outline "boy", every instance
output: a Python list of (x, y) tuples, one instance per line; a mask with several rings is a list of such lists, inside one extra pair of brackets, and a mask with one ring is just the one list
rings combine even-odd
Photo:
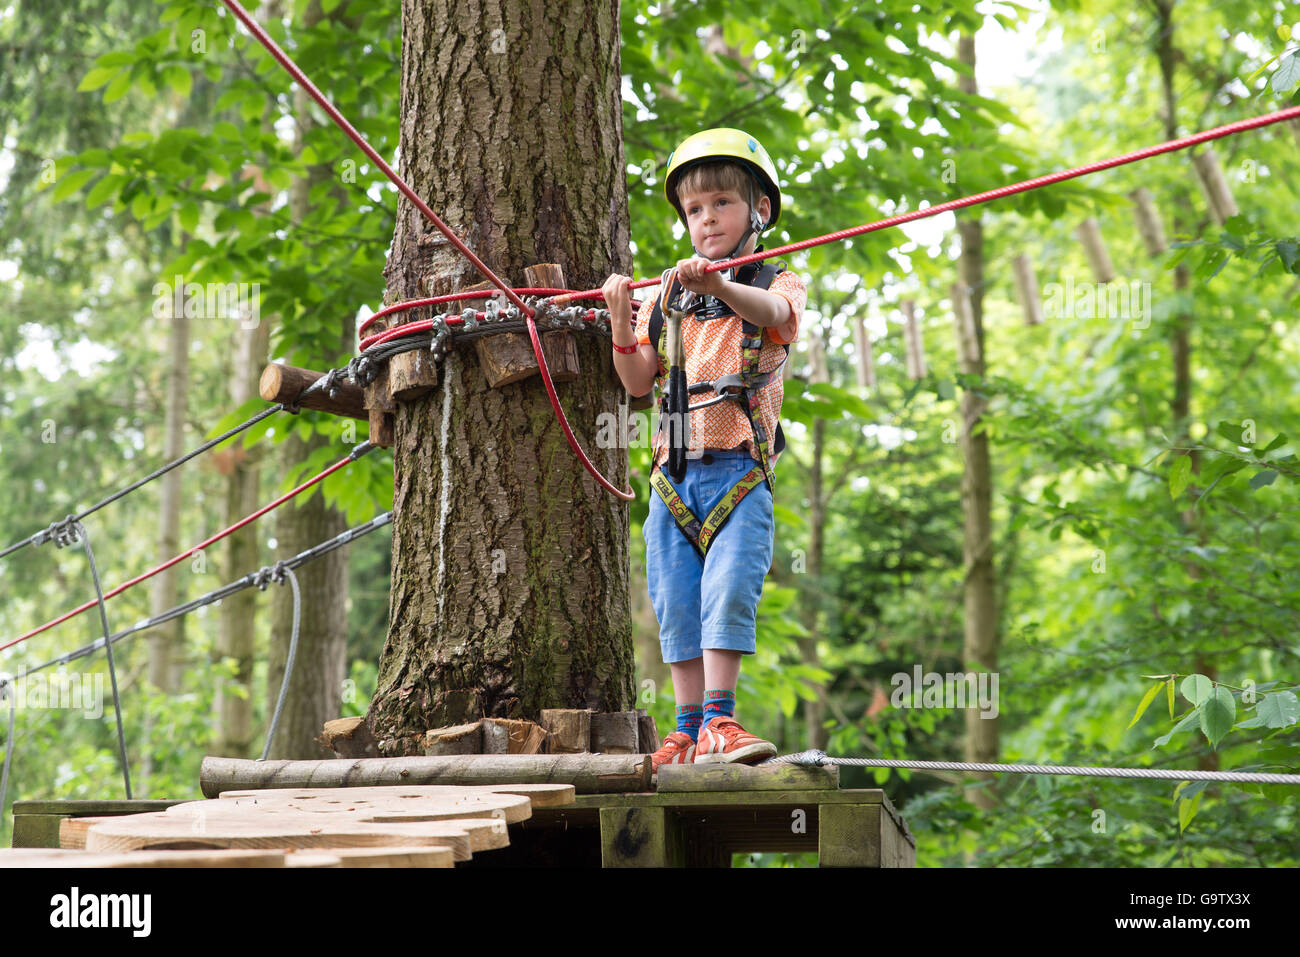
[[(615, 367), (630, 395), (645, 395), (665, 372), (663, 305), (679, 303), (688, 314), (682, 321), (685, 372), (689, 386), (744, 374), (717, 386), (732, 396), (689, 413), (689, 462), (683, 481), (673, 484), (663, 468), (668, 452), (663, 420), (654, 440), (651, 507), (644, 527), (648, 584), (658, 622), (664, 659), (670, 666), (677, 703), (677, 725), (651, 759), (655, 771), (665, 763), (756, 762), (776, 754), (776, 746), (748, 732), (734, 719), (736, 690), (742, 655), (755, 652), (757, 606), (773, 552), (772, 466), (784, 443), (778, 421), (783, 392), (780, 367), (796, 334), (807, 293), (801, 279), (781, 267), (756, 264), (734, 270), (703, 272), (709, 263), (752, 253), (760, 233), (778, 221), (781, 199), (775, 167), (758, 141), (736, 129), (713, 129), (688, 137), (669, 158), (664, 192), (688, 230), (696, 256), (679, 261), (654, 300), (643, 305), (633, 330), (627, 276), (611, 275), (603, 288), (612, 319)], [(695, 405), (703, 405), (710, 393), (696, 393)]]

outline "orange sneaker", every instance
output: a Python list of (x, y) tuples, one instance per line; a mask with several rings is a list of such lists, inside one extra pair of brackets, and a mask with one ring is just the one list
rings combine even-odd
[(695, 757), (697, 745), (685, 732), (676, 731), (667, 735), (661, 748), (652, 754), (652, 773), (657, 772), (660, 766), (664, 764), (688, 764), (693, 763)]
[(774, 744), (745, 731), (737, 721), (729, 717), (713, 718), (701, 728), (695, 754), (695, 763), (754, 763), (775, 755), (777, 750)]

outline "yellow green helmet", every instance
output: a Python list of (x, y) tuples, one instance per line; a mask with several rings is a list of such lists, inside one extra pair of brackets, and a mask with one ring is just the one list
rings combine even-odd
[[(765, 228), (769, 228), (778, 221), (781, 204), (781, 195), (777, 180), (777, 170), (765, 149), (755, 138), (741, 130), (732, 128), (715, 128), (696, 133), (685, 140), (669, 155), (665, 177), (665, 196), (685, 225), (686, 219), (677, 194), (677, 184), (686, 170), (701, 163), (722, 160), (736, 161), (751, 171), (771, 203), (771, 214)], [(756, 217), (755, 205), (751, 198), (751, 215)]]

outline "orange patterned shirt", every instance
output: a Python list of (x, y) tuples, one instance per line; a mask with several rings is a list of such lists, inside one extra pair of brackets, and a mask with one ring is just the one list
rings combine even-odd
[[(734, 315), (702, 322), (688, 316), (682, 324), (687, 383), (692, 385), (740, 372), (742, 327), (740, 317)], [(709, 449), (729, 450), (743, 448), (757, 462), (759, 458), (750, 422), (738, 402), (728, 400), (690, 414), (690, 448), (693, 453)], [(806, 303), (806, 289), (804, 281), (787, 269), (776, 277), (767, 291), (780, 296), (791, 304), (793, 316), (785, 325), (761, 328), (763, 342), (759, 362), (759, 372), (775, 370), (785, 356), (784, 345), (795, 341), (801, 316)], [(773, 448), (783, 395), (782, 373), (777, 373), (769, 383), (758, 392), (762, 419), (769, 441), (769, 452)], [(649, 321), (657, 296), (650, 296), (643, 302), (636, 321), (635, 332), (638, 343), (649, 344)], [(668, 450), (660, 430), (653, 436), (654, 464), (659, 465), (666, 461)], [(716, 397), (716, 393), (709, 392), (689, 397), (692, 405)], [(656, 381), (661, 395), (666, 391), (666, 376), (659, 376)]]

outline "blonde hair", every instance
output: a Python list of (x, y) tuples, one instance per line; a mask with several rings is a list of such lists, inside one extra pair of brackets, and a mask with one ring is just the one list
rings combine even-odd
[(678, 203), (682, 203), (685, 195), (728, 190), (735, 191), (746, 202), (756, 201), (763, 194), (761, 189), (754, 191), (753, 175), (737, 163), (724, 161), (699, 164), (690, 168), (683, 173), (677, 184)]

